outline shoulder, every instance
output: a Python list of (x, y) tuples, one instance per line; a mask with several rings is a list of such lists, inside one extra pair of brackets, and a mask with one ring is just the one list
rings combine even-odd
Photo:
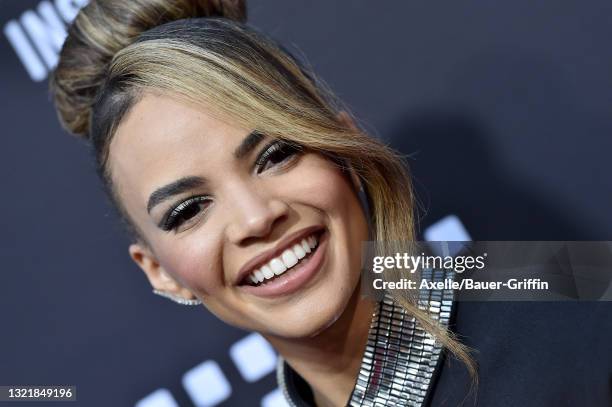
[[(609, 348), (612, 341), (612, 320), (609, 316), (612, 303), (606, 302), (462, 302), (455, 304), (456, 314), (451, 328), (465, 344), (476, 351), (474, 355), (479, 367), (479, 384), (476, 393), (469, 397), (464, 405), (501, 406), (584, 406), (612, 406), (610, 384), (612, 369), (612, 353)], [(432, 406), (456, 406), (464, 399), (469, 388), (469, 377), (457, 360), (445, 360), (432, 395)]]

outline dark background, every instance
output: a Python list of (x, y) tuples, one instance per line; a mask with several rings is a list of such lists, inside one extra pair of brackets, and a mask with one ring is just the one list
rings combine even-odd
[[(451, 213), (459, 216), (473, 240), (612, 240), (612, 159), (612, 49), (612, 3), (606, 0), (576, 1), (378, 1), (276, 1), (250, 1), (250, 22), (306, 57), (318, 74), (346, 101), (368, 130), (408, 155), (421, 203), (420, 231)], [(158, 388), (167, 388), (180, 405), (192, 406), (180, 380), (184, 373), (201, 362), (215, 359), (232, 385), (233, 393), (222, 405), (259, 405), (261, 398), (275, 387), (273, 373), (255, 383), (244, 382), (228, 355), (228, 346), (248, 334), (225, 326), (201, 309), (183, 308), (152, 295), (144, 276), (128, 257), (127, 240), (103, 194), (86, 146), (61, 130), (47, 92), (46, 80), (35, 81), (29, 76), (4, 32), (0, 37), (0, 124), (1, 238), (0, 251), (0, 385), (69, 384), (78, 386), (79, 406), (129, 406)], [(5, 31), (9, 21), (19, 21), (23, 12), (37, 8), (41, 1), (3, 0), (0, 5), (0, 23)]]

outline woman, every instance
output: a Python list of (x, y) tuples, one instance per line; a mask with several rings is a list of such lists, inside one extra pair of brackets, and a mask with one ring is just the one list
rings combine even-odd
[[(146, 275), (155, 292), (183, 304), (202, 304), (226, 323), (262, 334), (280, 354), (279, 381), (291, 405), (424, 405), (430, 402), (448, 402), (447, 389), (433, 391), (441, 366), (443, 346), (463, 362), (462, 369), (475, 378), (473, 362), (466, 349), (447, 329), (453, 299), (432, 291), (423, 292), (420, 304), (390, 292), (381, 303), (360, 293), (361, 242), (372, 239), (380, 243), (413, 240), (412, 197), (409, 179), (401, 161), (391, 150), (359, 129), (337, 100), (296, 59), (257, 31), (245, 25), (245, 6), (241, 1), (94, 0), (80, 12), (71, 28), (51, 84), (60, 119), (68, 130), (91, 141), (99, 174), (134, 238), (128, 252)], [(454, 383), (453, 400), (463, 400), (468, 388)]]

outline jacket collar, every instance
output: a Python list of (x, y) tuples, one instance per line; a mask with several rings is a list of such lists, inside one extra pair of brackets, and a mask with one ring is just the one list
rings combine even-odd
[[(361, 366), (348, 405), (353, 406), (406, 406), (419, 407), (425, 405), (442, 360), (442, 346), (401, 306), (393, 299), (389, 293), (385, 293), (375, 310), (370, 327), (367, 344), (363, 354)], [(278, 384), (290, 407), (306, 407), (315, 406), (312, 392), (309, 385), (280, 357), (277, 367)], [(444, 327), (448, 327), (453, 309), (454, 292), (450, 290), (422, 289), (419, 293), (418, 307), (428, 312), (431, 318), (439, 321)], [(420, 278), (432, 281), (454, 280), (455, 274), (452, 270), (424, 270)]]

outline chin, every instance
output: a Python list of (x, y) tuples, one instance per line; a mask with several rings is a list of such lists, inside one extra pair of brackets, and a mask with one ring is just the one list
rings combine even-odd
[[(345, 285), (343, 289), (340, 286), (329, 283), (327, 287), (332, 290), (325, 290), (317, 295), (312, 295), (299, 301), (295, 306), (290, 306), (273, 320), (271, 320), (268, 326), (268, 332), (273, 335), (290, 339), (303, 339), (316, 337), (325, 331), (336, 323), (344, 313), (351, 298), (356, 288), (354, 283)], [(280, 320), (286, 322), (281, 326), (277, 325)]]

